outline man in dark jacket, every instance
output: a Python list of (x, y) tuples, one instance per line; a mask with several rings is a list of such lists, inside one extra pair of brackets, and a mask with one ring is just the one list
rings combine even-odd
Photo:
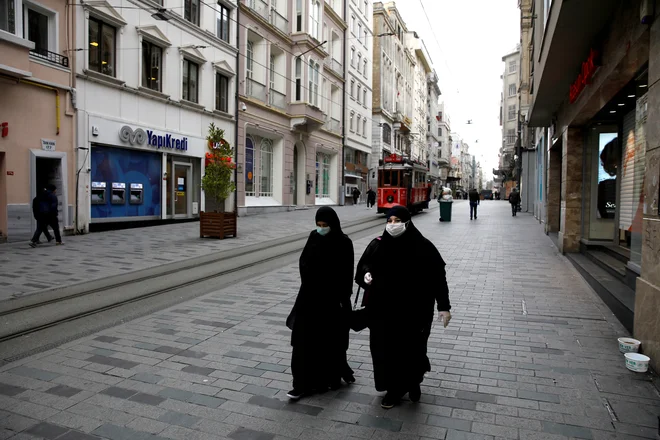
[(372, 209), (375, 204), (376, 200), (376, 192), (370, 186), (367, 192), (367, 209)]
[(512, 212), (512, 216), (516, 216), (518, 208), (518, 206), (520, 203), (520, 195), (517, 188), (514, 187), (511, 192), (509, 196), (509, 203), (511, 204)]
[(358, 203), (359, 197), (361, 193), (357, 187), (354, 187), (352, 191), (353, 203), (355, 205), (359, 204)]
[(44, 234), (48, 242), (52, 241), (52, 237), (48, 231), (47, 222), (45, 217), (42, 213), (41, 205), (44, 201), (46, 196), (46, 189), (39, 189), (37, 195), (32, 202), (32, 210), (34, 218), (37, 224), (37, 228), (35, 234), (32, 239), (30, 243), (31, 247), (36, 247), (36, 245), (40, 243), (39, 239), (42, 233)]
[(39, 215), (42, 219), (41, 223), (37, 221), (37, 229), (34, 234), (30, 243), (30, 247), (36, 247), (38, 239), (42, 232), (46, 230), (48, 225), (52, 228), (54, 233), (57, 245), (63, 245), (59, 228), (58, 217), (58, 200), (56, 194), (57, 190), (55, 186), (50, 183), (42, 194), (38, 204), (39, 206)]
[(469, 192), (468, 197), (469, 197), (470, 211), (470, 219), (477, 219), (477, 206), (479, 205), (480, 201), (480, 196), (476, 189), (472, 188)]

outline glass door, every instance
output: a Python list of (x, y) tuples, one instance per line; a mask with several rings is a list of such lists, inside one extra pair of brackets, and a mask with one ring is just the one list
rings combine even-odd
[(173, 162), (174, 169), (173, 190), (173, 199), (174, 206), (173, 210), (175, 218), (185, 218), (191, 216), (191, 199), (192, 195), (191, 174), (191, 164), (184, 164)]

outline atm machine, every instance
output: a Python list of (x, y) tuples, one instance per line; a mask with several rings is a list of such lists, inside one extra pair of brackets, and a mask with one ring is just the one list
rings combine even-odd
[(139, 183), (131, 183), (130, 186), (129, 204), (134, 205), (143, 204), (143, 184)]
[(98, 205), (105, 205), (107, 202), (107, 193), (106, 182), (92, 182), (91, 191), (91, 204)]
[(126, 200), (126, 184), (122, 183), (112, 182), (112, 189), (111, 204), (116, 205), (120, 205), (125, 204)]

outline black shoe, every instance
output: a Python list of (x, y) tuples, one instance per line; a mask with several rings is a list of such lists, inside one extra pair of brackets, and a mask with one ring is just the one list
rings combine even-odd
[(305, 393), (303, 391), (295, 389), (293, 389), (287, 393), (287, 397), (288, 397), (292, 400), (298, 400), (302, 397), (303, 397)]
[(29, 244), (30, 247), (35, 248), (37, 247), (37, 242), (32, 242), (32, 240)]
[(347, 384), (351, 384), (356, 382), (355, 376), (351, 374), (349, 375), (345, 375), (343, 378), (343, 379)]
[(412, 402), (419, 402), (419, 401), (421, 397), (421, 389), (419, 385), (415, 385), (409, 392), (409, 397)]
[(392, 408), (398, 403), (399, 399), (395, 397), (394, 396), (394, 395), (388, 392), (381, 402), (381, 407), (385, 409), (390, 409)]

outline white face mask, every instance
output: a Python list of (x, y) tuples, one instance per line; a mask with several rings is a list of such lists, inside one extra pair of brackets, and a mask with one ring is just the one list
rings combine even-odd
[(391, 236), (395, 238), (401, 235), (406, 231), (406, 227), (407, 227), (406, 223), (388, 223), (386, 226), (386, 230)]
[(317, 233), (322, 236), (323, 236), (327, 235), (330, 231), (330, 227), (323, 227), (317, 226)]

